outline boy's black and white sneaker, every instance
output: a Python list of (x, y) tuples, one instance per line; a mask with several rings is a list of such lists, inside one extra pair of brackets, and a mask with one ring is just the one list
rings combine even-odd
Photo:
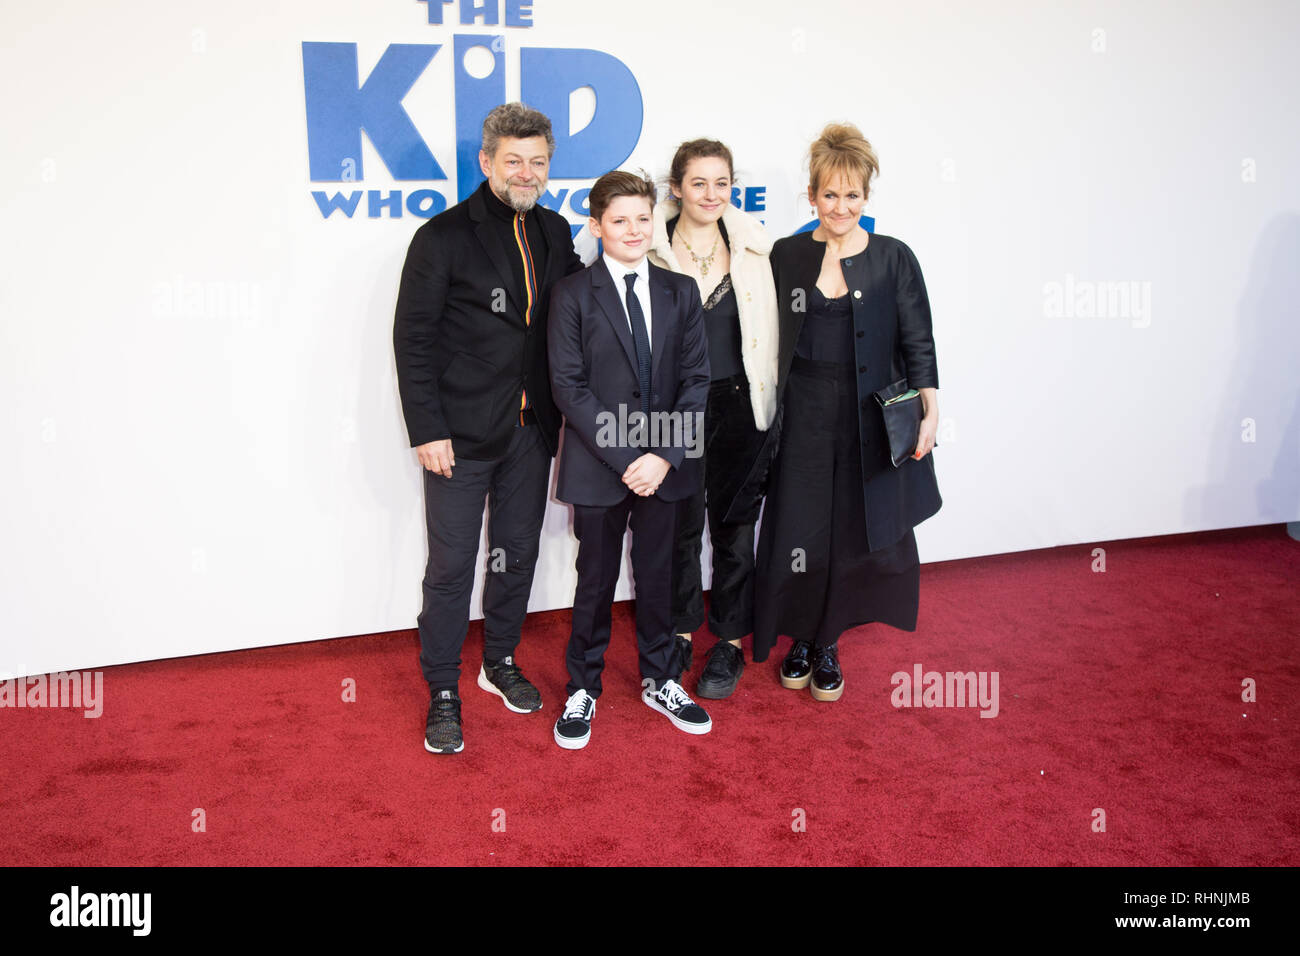
[(428, 752), (443, 754), (457, 753), (464, 749), (461, 720), (461, 702), (456, 691), (452, 689), (443, 689), (432, 692), (431, 701), (426, 723), (425, 748)]
[(554, 727), (555, 742), (562, 748), (576, 750), (586, 746), (590, 738), (590, 727), (595, 707), (595, 700), (584, 690), (580, 689), (568, 698), (563, 712)]
[(496, 662), (492, 662), (484, 658), (477, 681), (479, 687), (502, 698), (507, 708), (516, 713), (528, 713), (541, 709), (542, 703), (540, 693), (522, 674), (514, 662), (512, 656), (507, 656)]
[(676, 681), (666, 678), (656, 690), (654, 679), (644, 678), (642, 700), (647, 706), (665, 715), (678, 729), (691, 734), (708, 734), (712, 726), (710, 716), (690, 698)]

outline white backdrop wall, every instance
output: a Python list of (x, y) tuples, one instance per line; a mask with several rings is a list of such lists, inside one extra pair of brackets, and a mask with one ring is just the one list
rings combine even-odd
[[(917, 531), (923, 560), (931, 561), (1081, 542), (1293, 520), (1300, 516), (1300, 395), (1297, 384), (1300, 235), (1300, 73), (1294, 52), (1300, 8), (1291, 2), (945, 2), (664, 0), (644, 8), (586, 0), (487, 0), (501, 23), (458, 25), (459, 5), (411, 0), (138, 1), (126, 6), (49, 1), (4, 4), (0, 168), (0, 521), (0, 672), (24, 674), (414, 627), (425, 553), (420, 477), (398, 406), (390, 333), (398, 276), (418, 215), (322, 214), (312, 191), (436, 189), (453, 204), (457, 196), (453, 37), (502, 37), (506, 97), (518, 98), (522, 48), (600, 50), (627, 65), (638, 85), (645, 118), (625, 165), (663, 175), (678, 141), (707, 134), (731, 145), (743, 185), (763, 189), (762, 217), (776, 236), (807, 222), (805, 149), (826, 120), (851, 119), (866, 131), (883, 163), (867, 212), (917, 252), (931, 293), (941, 377), (938, 473), (946, 507)], [(449, 179), (399, 182), (365, 138), (360, 182), (312, 182), (304, 96), (304, 42), (355, 43), (362, 80), (391, 44), (444, 44), (402, 103)], [(569, 606), (575, 579), (568, 510), (551, 503), (531, 609)], [(592, 118), (592, 90), (573, 93), (573, 130)], [(589, 187), (591, 178), (552, 182), (551, 191)], [(430, 24), (428, 7), (442, 7), (445, 25)]]

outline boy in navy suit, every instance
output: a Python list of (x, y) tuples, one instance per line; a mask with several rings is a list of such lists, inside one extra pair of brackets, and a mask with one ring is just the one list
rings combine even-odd
[(553, 398), (565, 421), (556, 497), (573, 505), (578, 577), (566, 663), (569, 672), (568, 701), (553, 733), (559, 747), (578, 750), (587, 744), (611, 628), (611, 606), (622, 560), (624, 534), (630, 520), (636, 601), (636, 628), (644, 702), (686, 733), (701, 734), (711, 731), (711, 719), (676, 683), (670, 589), (677, 502), (695, 492), (701, 479), (702, 424), (710, 378), (702, 305), (695, 281), (650, 264), (645, 257), (651, 243), (654, 184), (642, 176), (618, 170), (601, 177), (590, 191), (590, 231), (603, 242), (604, 253), (589, 267), (556, 283), (549, 311), (548, 352)]

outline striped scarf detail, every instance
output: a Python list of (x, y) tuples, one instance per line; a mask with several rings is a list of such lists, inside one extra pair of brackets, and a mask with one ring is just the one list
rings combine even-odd
[[(520, 212), (515, 215), (513, 222), (513, 229), (517, 247), (522, 261), (525, 280), (525, 291), (526, 297), (524, 315), (526, 326), (530, 325), (532, 314), (537, 297), (537, 285), (534, 265), (524, 223), (524, 213)], [(523, 424), (523, 412), (529, 406), (526, 389), (521, 392), (520, 416), (520, 424)]]

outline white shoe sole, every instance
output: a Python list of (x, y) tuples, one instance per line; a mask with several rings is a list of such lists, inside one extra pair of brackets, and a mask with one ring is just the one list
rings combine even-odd
[(554, 738), (556, 742), (561, 748), (569, 750), (576, 750), (585, 748), (590, 739), (590, 728), (587, 734), (581, 738), (569, 738), (563, 737), (559, 734), (558, 729), (554, 729)]
[(689, 734), (700, 735), (709, 733), (712, 728), (711, 717), (707, 724), (692, 724), (681, 720), (661, 705), (657, 700), (652, 692), (643, 692), (642, 699), (647, 706), (666, 717), (680, 730)]
[(464, 743), (462, 739), (461, 745), (450, 751), (436, 749), (430, 746), (426, 737), (424, 741), (424, 746), (427, 752), (436, 754), (459, 753), (464, 749)]
[[(505, 696), (503, 692), (493, 684), (487, 677), (485, 672), (485, 668), (481, 665), (477, 681), (477, 685), (482, 689), (500, 698), (508, 709), (513, 712), (522, 714), (535, 712), (514, 706)], [(537, 710), (543, 709), (540, 702)]]

